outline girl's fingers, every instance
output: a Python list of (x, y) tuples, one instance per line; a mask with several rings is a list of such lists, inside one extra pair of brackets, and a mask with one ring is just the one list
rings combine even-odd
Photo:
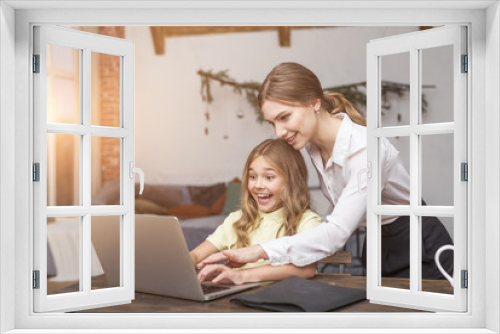
[(200, 282), (209, 281), (211, 281), (213, 277), (218, 275), (220, 271), (220, 265), (209, 265), (202, 269), (198, 274), (198, 278)]
[(198, 280), (202, 283), (206, 281), (210, 281), (214, 283), (231, 284), (235, 284), (232, 278), (231, 274), (234, 272), (229, 268), (223, 265), (211, 265), (204, 268), (198, 275)]
[(226, 283), (222, 281), (227, 277), (225, 277), (225, 273), (220, 273), (219, 275), (212, 279), (212, 282), (215, 283)]
[[(230, 275), (233, 271), (233, 270), (225, 266), (221, 266), (219, 272), (218, 271), (218, 276), (213, 279), (212, 282), (217, 283), (232, 283), (232, 281)], [(229, 280), (228, 281), (228, 282), (225, 281)]]

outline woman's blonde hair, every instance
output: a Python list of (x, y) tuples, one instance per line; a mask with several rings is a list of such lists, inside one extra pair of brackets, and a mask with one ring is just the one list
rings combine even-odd
[(306, 106), (314, 102), (319, 99), (323, 108), (331, 114), (335, 114), (343, 112), (348, 114), (351, 119), (356, 123), (360, 125), (366, 126), (366, 120), (350, 102), (341, 93), (334, 93), (324, 94), (319, 80), (313, 72), (302, 65), (296, 63), (289, 62), (282, 63), (273, 68), (264, 81), (259, 90), (258, 99), (260, 107), (268, 100), (294, 105), (298, 104)]
[(308, 177), (306, 165), (303, 156), (283, 139), (268, 139), (256, 146), (249, 155), (246, 162), (243, 174), (241, 200), (242, 217), (233, 224), (237, 237), (237, 242), (230, 247), (237, 248), (245, 247), (250, 245), (250, 233), (259, 228), (260, 223), (258, 205), (252, 196), (248, 187), (249, 174), (250, 166), (255, 159), (262, 156), (283, 178), (283, 187), (281, 192), (281, 196), (283, 211), (283, 221), (277, 233), (276, 237), (293, 235), (297, 233), (299, 223), (303, 214), (309, 207), (310, 199), (307, 184)]

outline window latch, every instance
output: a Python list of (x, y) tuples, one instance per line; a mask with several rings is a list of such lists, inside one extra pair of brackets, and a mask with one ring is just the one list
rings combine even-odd
[(357, 177), (358, 185), (358, 192), (361, 193), (361, 177), (363, 173), (367, 173), (367, 178), (370, 179), (371, 179), (372, 174), (371, 170), (371, 163), (369, 160), (367, 163), (367, 168), (362, 169), (358, 171)]
[(140, 180), (140, 189), (139, 194), (141, 195), (143, 191), (144, 187), (144, 172), (139, 168), (134, 167), (134, 163), (135, 162), (131, 161), (129, 163), (129, 175), (130, 179), (134, 179), (135, 175), (133, 174), (137, 173), (139, 174)]

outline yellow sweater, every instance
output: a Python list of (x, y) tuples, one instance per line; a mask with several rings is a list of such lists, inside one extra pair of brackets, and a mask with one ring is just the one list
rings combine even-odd
[[(261, 221), (259, 228), (249, 234), (251, 246), (266, 241), (276, 239), (277, 233), (283, 221), (283, 207), (270, 213), (259, 212)], [(237, 241), (237, 236), (233, 228), (233, 224), (240, 218), (242, 214), (241, 209), (230, 214), (225, 220), (207, 239), (210, 242), (220, 251), (226, 250)], [(298, 227), (298, 233), (304, 232), (317, 226), (322, 223), (321, 218), (314, 212), (310, 210), (306, 210), (303, 215)], [(240, 268), (245, 269), (264, 265), (268, 263), (262, 259), (257, 262), (247, 264)], [(282, 229), (279, 236), (283, 236), (284, 231)]]

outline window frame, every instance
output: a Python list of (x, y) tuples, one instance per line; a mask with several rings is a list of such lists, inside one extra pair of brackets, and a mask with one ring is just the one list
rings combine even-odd
[[(40, 72), (33, 76), (34, 89), (39, 91), (34, 93), (34, 162), (40, 163), (40, 181), (33, 184), (34, 216), (34, 269), (39, 270), (41, 279), (47, 277), (47, 226), (41, 223), (46, 221), (48, 217), (78, 217), (79, 225), (79, 291), (72, 293), (48, 295), (46, 281), (40, 283), (40, 289), (34, 290), (34, 305), (37, 312), (84, 309), (90, 306), (95, 307), (127, 303), (134, 299), (134, 248), (134, 181), (130, 170), (134, 163), (134, 45), (129, 41), (60, 27), (34, 26), (34, 50), (40, 57)], [(81, 73), (78, 83), (77, 95), (79, 119), (76, 123), (58, 123), (48, 122), (47, 94), (48, 90), (48, 45), (57, 45), (77, 50), (79, 59), (78, 69)], [(69, 206), (49, 206), (47, 201), (48, 171), (49, 163), (47, 159), (48, 148), (46, 135), (59, 133), (78, 136), (78, 145), (79, 195), (77, 203)], [(119, 240), (120, 248), (120, 286), (109, 289), (93, 290), (91, 282), (91, 228), (92, 216), (119, 216), (120, 232)], [(91, 56), (93, 52), (118, 57), (120, 61), (120, 124), (114, 127), (93, 125), (91, 121)], [(120, 172), (119, 176), (120, 192), (120, 203), (116, 205), (91, 205), (91, 144), (92, 138), (117, 138), (120, 143)]]
[[(331, 8), (324, 4), (299, 3), (287, 4), (275, 2), (247, 4), (252, 10), (243, 11), (241, 6), (222, 8), (208, 7), (184, 10), (172, 1), (171, 8), (147, 10), (121, 9), (110, 11), (87, 9), (15, 10), (15, 56), (15, 60), (0, 58), (2, 70), (5, 62), (15, 63), (16, 87), (0, 86), (3, 100), (5, 92), (15, 91), (15, 115), (6, 120), (15, 127), (16, 149), (4, 151), (4, 132), (2, 132), (2, 154), (15, 158), (15, 185), (8, 183), (15, 192), (15, 219), (11, 222), (2, 221), (2, 235), (6, 231), (15, 236), (15, 242), (6, 242), (2, 236), (1, 264), (16, 273), (8, 276), (2, 268), (1, 292), (2, 296), (1, 312), (2, 320), (7, 317), (8, 302), (15, 305), (15, 320), (2, 327), (2, 331), (18, 328), (17, 333), (25, 329), (50, 328), (66, 328), (65, 332), (78, 328), (136, 328), (141, 324), (150, 328), (164, 328), (165, 324), (172, 328), (204, 328), (255, 328), (256, 322), (268, 329), (279, 331), (285, 322), (290, 327), (308, 329), (331, 328), (332, 324), (338, 328), (349, 328), (355, 318), (355, 326), (364, 332), (377, 332), (376, 328), (397, 328), (400, 333), (406, 324), (424, 331), (440, 332), (439, 328), (470, 328), (467, 332), (488, 333), (490, 329), (498, 332), (500, 325), (496, 316), (499, 310), (498, 292), (499, 262), (494, 262), (486, 268), (484, 258), (485, 250), (498, 254), (499, 230), (492, 222), (499, 219), (498, 207), (500, 182), (497, 168), (499, 161), (498, 109), (500, 104), (496, 93), (499, 89), (499, 11), (497, 2), (475, 3), (467, 2), (464, 9), (390, 9), (382, 2), (370, 2), (370, 8), (379, 5), (379, 11), (346, 8), (359, 5), (339, 2)], [(443, 313), (422, 315), (417, 313), (401, 314), (346, 314), (280, 315), (276, 314), (228, 315), (221, 314), (197, 315), (195, 322), (191, 314), (148, 315), (70, 314), (34, 314), (32, 305), (31, 274), (32, 263), (29, 259), (32, 248), (32, 185), (29, 179), (32, 153), (32, 80), (29, 69), (32, 40), (31, 32), (33, 24), (110, 25), (152, 25), (160, 23), (172, 22), (179, 25), (185, 24), (230, 25), (236, 22), (241, 25), (264, 24), (333, 25), (403, 25), (464, 24), (468, 25), (471, 36), (470, 68), (469, 125), (470, 138), (468, 144), (470, 153), (469, 180), (469, 239), (469, 310), (466, 314)], [(13, 166), (2, 159), (0, 174), (3, 181)], [(13, 282), (17, 276), (15, 292), (7, 292), (6, 282)], [(16, 3), (2, 4), (2, 12), (13, 13), (6, 6)], [(2, 197), (1, 208), (5, 208), (8, 203)], [(8, 258), (15, 254), (16, 265)], [(2, 104), (2, 117), (8, 112)], [(13, 99), (8, 99), (8, 106), (14, 105)], [(268, 15), (259, 15), (264, 9)], [(2, 37), (9, 33), (2, 30)], [(443, 8), (454, 4), (446, 3)], [(1, 38), (2, 46), (6, 38)], [(11, 28), (14, 24), (6, 22)]]
[[(467, 290), (462, 288), (460, 282), (460, 270), (467, 270), (466, 236), (468, 203), (467, 198), (468, 183), (460, 180), (460, 164), (467, 162), (467, 95), (463, 93), (468, 91), (467, 85), (469, 73), (461, 73), (461, 55), (468, 54), (466, 26), (451, 25), (434, 29), (378, 39), (371, 40), (367, 47), (367, 129), (368, 141), (367, 154), (371, 177), (368, 181), (367, 202), (367, 230), (375, 233), (368, 233), (368, 245), (367, 274), (378, 278), (368, 280), (367, 298), (377, 303), (392, 305), (411, 305), (417, 309), (430, 310), (443, 310), (462, 312), (467, 309)], [(447, 214), (453, 216), (454, 271), (453, 278), (455, 287), (451, 295), (425, 292), (421, 287), (422, 263), (421, 239), (422, 219), (425, 216), (446, 217)], [(448, 122), (422, 123), (421, 91), (423, 67), (423, 51), (444, 46), (452, 46), (452, 68), (454, 97), (452, 103), (453, 119)], [(419, 206), (422, 198), (423, 159), (424, 149), (422, 143), (423, 135), (453, 134), (453, 152), (452, 167), (454, 196), (452, 205), (437, 205)], [(384, 286), (381, 281), (381, 216), (393, 214), (407, 216), (410, 220), (410, 242), (408, 246), (410, 251), (410, 284), (408, 289), (396, 289)], [(409, 123), (396, 126), (383, 125), (380, 89), (383, 70), (383, 56), (408, 54), (410, 91)], [(382, 139), (398, 136), (408, 138), (409, 142), (410, 168), (409, 172), (410, 184), (410, 205), (383, 205), (381, 197), (381, 171)]]

